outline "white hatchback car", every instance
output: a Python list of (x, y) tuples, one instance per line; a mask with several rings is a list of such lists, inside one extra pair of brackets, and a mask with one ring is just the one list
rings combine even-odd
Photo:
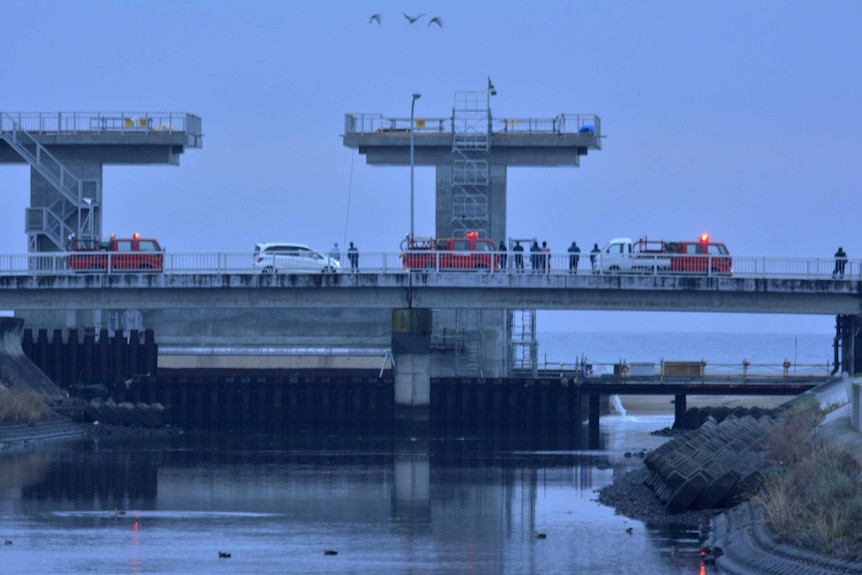
[(291, 243), (259, 243), (255, 245), (253, 259), (253, 267), (262, 273), (334, 273), (340, 271), (340, 263), (333, 259), (312, 249), (306, 245)]

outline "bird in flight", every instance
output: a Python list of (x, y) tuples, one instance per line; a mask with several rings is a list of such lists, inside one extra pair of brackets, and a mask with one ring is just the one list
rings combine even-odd
[(432, 24), (436, 24), (440, 27), (442, 28), (443, 26), (442, 19), (439, 17), (434, 17), (432, 18), (431, 18), (428, 24), (429, 27)]
[(370, 17), (368, 24), (375, 22), (379, 25), (382, 23), (382, 18), (380, 14), (376, 13)]
[(408, 20), (410, 24), (414, 23), (424, 15), (424, 13), (421, 13), (413, 18), (405, 13), (403, 13), (404, 17)]

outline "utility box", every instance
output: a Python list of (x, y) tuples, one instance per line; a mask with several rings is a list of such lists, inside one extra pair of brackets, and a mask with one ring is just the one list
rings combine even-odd
[(704, 373), (706, 362), (702, 361), (662, 361), (662, 370), (661, 372), (663, 376), (698, 377), (702, 377)]

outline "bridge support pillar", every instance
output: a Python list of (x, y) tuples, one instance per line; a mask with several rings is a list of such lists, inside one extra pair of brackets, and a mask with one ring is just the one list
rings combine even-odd
[(681, 424), (684, 418), (687, 408), (687, 395), (683, 394), (675, 394), (674, 399), (674, 425)]
[(862, 316), (840, 316), (836, 316), (836, 334), (834, 342), (834, 365), (831, 374), (834, 375), (840, 371), (845, 372), (852, 376), (858, 373), (862, 373)]
[(431, 367), (430, 346), (432, 326), (432, 309), (401, 308), (392, 311), (392, 347), (394, 360), (394, 375), (395, 415), (396, 421), (407, 422), (428, 422), (430, 417), (430, 377)]

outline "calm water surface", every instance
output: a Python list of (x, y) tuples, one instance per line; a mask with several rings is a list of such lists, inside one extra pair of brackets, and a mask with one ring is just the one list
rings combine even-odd
[[(590, 452), (571, 449), (552, 440), (527, 442), (511, 437), (496, 440), (467, 438), (394, 440), (390, 438), (230, 436), (185, 434), (168, 437), (123, 438), (107, 437), (69, 442), (44, 442), (21, 451), (0, 453), (0, 537), (13, 542), (0, 548), (0, 573), (129, 574), (146, 573), (357, 573), (477, 573), (701, 574), (696, 533), (676, 528), (654, 528), (618, 515), (596, 502), (596, 490), (642, 462), (623, 453), (657, 447), (663, 440), (647, 432), (670, 425), (673, 417), (631, 415), (606, 417), (602, 421), (603, 450)], [(219, 551), (229, 552), (232, 557), (219, 559)]]

